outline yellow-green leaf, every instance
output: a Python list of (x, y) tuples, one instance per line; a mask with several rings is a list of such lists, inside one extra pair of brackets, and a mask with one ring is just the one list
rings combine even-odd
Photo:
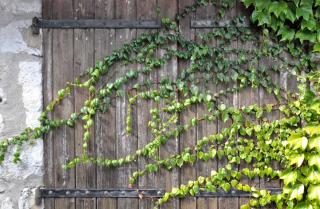
[(308, 143), (308, 149), (310, 150), (314, 149), (318, 151), (320, 151), (320, 136), (315, 136), (311, 138), (310, 139)]
[(308, 163), (309, 166), (316, 166), (319, 170), (320, 168), (320, 155), (311, 155), (313, 156), (309, 156)]
[(307, 198), (310, 200), (316, 200), (319, 204), (320, 200), (320, 185), (310, 185), (308, 191)]

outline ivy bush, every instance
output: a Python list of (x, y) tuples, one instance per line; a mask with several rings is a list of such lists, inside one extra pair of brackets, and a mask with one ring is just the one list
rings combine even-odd
[[(167, 18), (162, 18), (163, 30), (155, 33), (143, 34), (105, 58), (76, 79), (75, 83), (67, 82), (65, 88), (58, 91), (57, 96), (45, 109), (40, 118), (41, 126), (34, 128), (26, 128), (21, 134), (10, 139), (3, 139), (0, 144), (0, 161), (3, 162), (9, 149), (16, 149), (13, 160), (19, 163), (22, 146), (40, 138), (44, 135), (63, 126), (73, 127), (77, 123), (83, 123), (83, 152), (68, 163), (64, 168), (71, 169), (81, 163), (93, 163), (99, 166), (118, 167), (132, 163), (141, 158), (150, 159), (150, 163), (140, 170), (134, 172), (128, 183), (133, 186), (139, 177), (164, 170), (170, 170), (203, 161), (216, 160), (226, 160), (226, 165), (216, 170), (212, 170), (209, 176), (201, 176), (167, 192), (156, 203), (155, 209), (172, 198), (183, 198), (196, 195), (201, 191), (216, 192), (218, 188), (227, 191), (234, 189), (252, 193), (252, 199), (240, 208), (246, 209), (274, 204), (279, 208), (298, 209), (320, 209), (320, 75), (313, 57), (319, 51), (318, 34), (318, 1), (260, 1), (242, 0), (247, 7), (253, 6), (252, 21), (263, 27), (263, 35), (248, 28), (235, 27), (244, 21), (244, 17), (237, 17), (232, 20), (233, 28), (219, 28), (205, 34), (197, 34), (197, 42), (185, 38), (179, 31), (178, 21), (200, 7), (210, 4), (217, 5), (216, 1), (197, 0), (194, 4), (185, 8), (174, 20)], [(151, 120), (148, 125), (152, 134), (152, 140), (143, 147), (119, 159), (108, 159), (90, 156), (87, 151), (95, 116), (99, 113), (107, 112), (114, 98), (128, 97), (127, 124), (126, 131), (128, 135), (132, 134), (131, 110), (139, 99), (164, 104), (159, 108), (150, 109)], [(159, 148), (171, 140), (204, 122), (213, 124), (217, 119), (228, 125), (217, 133), (198, 139), (195, 146), (186, 148), (163, 159), (157, 155)], [(255, 105), (240, 107), (227, 106), (223, 101), (224, 97), (239, 93), (248, 88), (261, 89), (277, 98), (277, 102), (261, 106)], [(86, 89), (90, 95), (79, 112), (72, 113), (69, 118), (50, 119), (49, 114), (75, 89)], [(147, 79), (142, 82), (140, 78), (154, 71), (160, 71), (171, 58), (190, 61), (189, 65), (177, 73), (177, 78), (173, 80), (169, 77), (163, 78), (157, 83)], [(250, 179), (257, 178), (280, 179), (283, 183), (282, 194), (273, 194), (265, 188), (256, 188), (241, 181), (245, 177)], [(179, 118), (184, 111), (196, 105), (205, 105), (207, 114), (192, 118), (185, 123), (177, 124)], [(111, 81), (103, 83), (104, 79), (118, 62), (125, 65), (139, 64), (139, 69), (127, 71)], [(271, 78), (274, 73), (284, 73), (297, 80), (297, 90), (291, 90), (280, 86)], [(234, 5), (234, 0), (223, 1), (219, 15), (222, 17), (228, 9)], [(252, 44), (251, 49), (231, 47), (233, 41)], [(229, 86), (217, 92), (210, 91), (209, 85)], [(275, 112), (281, 112), (281, 119), (267, 119)], [(275, 62), (272, 66), (262, 65), (266, 58)], [(217, 40), (217, 45), (213, 46), (208, 43), (213, 40)], [(178, 44), (178, 49), (171, 48), (172, 44)], [(306, 44), (313, 47), (312, 54)], [(279, 168), (273, 168), (275, 162), (279, 164)], [(243, 168), (238, 170), (240, 163)], [(271, 33), (265, 31), (271, 28)], [(157, 53), (160, 49), (164, 53)]]

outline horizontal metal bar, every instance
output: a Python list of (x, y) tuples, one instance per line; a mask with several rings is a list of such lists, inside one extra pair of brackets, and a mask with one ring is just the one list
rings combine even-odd
[[(148, 189), (56, 189), (40, 188), (39, 192), (40, 197), (45, 198), (159, 198), (163, 196), (165, 192), (164, 190)], [(222, 191), (224, 190), (219, 190), (215, 193), (211, 192), (200, 191), (195, 197), (227, 197), (225, 198), (232, 197), (251, 197), (251, 194), (247, 192), (232, 189), (228, 192)], [(267, 190), (274, 194), (280, 194), (282, 190), (281, 188), (268, 188)]]
[(87, 29), (91, 28), (100, 29), (126, 29), (124, 28), (133, 29), (157, 29), (162, 27), (160, 21), (154, 20), (120, 20), (116, 19), (112, 20), (98, 19), (71, 19), (51, 20), (41, 19), (37, 17), (33, 17), (32, 29), (35, 34), (39, 33), (39, 28), (43, 28), (64, 29)]
[(40, 196), (44, 198), (99, 198), (137, 198), (146, 197), (151, 198), (160, 197), (164, 194), (164, 190), (146, 189), (50, 189), (40, 188)]
[(232, 27), (249, 27), (250, 25), (249, 21), (246, 21), (235, 23), (234, 24), (232, 20), (228, 20), (218, 21), (210, 19), (204, 19), (202, 20), (191, 20), (190, 27), (193, 28), (215, 28)]

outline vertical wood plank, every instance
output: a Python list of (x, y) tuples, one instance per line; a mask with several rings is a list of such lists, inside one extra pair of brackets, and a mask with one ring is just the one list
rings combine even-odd
[[(143, 148), (146, 144), (150, 142), (152, 138), (151, 132), (148, 126), (148, 122), (151, 120), (150, 109), (156, 108), (158, 106), (156, 102), (143, 100), (138, 99), (137, 104), (137, 125), (138, 145), (138, 149)], [(137, 0), (137, 20), (156, 20), (156, 14), (155, 10), (156, 6), (156, 0)], [(148, 174), (139, 178), (138, 186), (140, 189), (144, 189), (157, 188), (158, 185), (155, 184), (156, 175), (152, 174)], [(155, 89), (157, 88), (157, 72), (155, 71), (150, 73), (150, 75), (140, 75), (138, 82), (143, 83), (148, 80), (151, 80), (154, 85), (150, 88)], [(145, 199), (147, 198), (139, 200), (139, 209), (146, 209), (153, 208), (153, 203), (152, 199)], [(147, 160), (142, 158), (138, 160), (138, 168), (143, 169), (148, 163), (152, 163)], [(154, 32), (157, 30), (143, 29), (138, 29), (137, 32), (137, 37), (144, 33), (149, 33)], [(140, 69), (144, 66), (138, 65), (137, 69)], [(148, 91), (150, 89), (144, 88), (142, 89)]]
[[(73, 68), (73, 30), (62, 30), (58, 29), (53, 31), (53, 92), (55, 96), (59, 89), (63, 88), (66, 82), (73, 81), (74, 77)], [(74, 130), (67, 127), (62, 127), (54, 132), (54, 149), (55, 173), (54, 171), (55, 179), (55, 187), (73, 188), (75, 185), (75, 173), (74, 169), (68, 170), (63, 169), (62, 166), (74, 157)], [(56, 19), (73, 18), (73, 1), (52, 0), (52, 18)], [(54, 113), (54, 118), (68, 118), (73, 111), (74, 113), (74, 99), (73, 94), (64, 100)], [(75, 209), (75, 199), (56, 198), (55, 201), (55, 209)]]
[[(43, 65), (43, 96), (44, 94), (43, 100), (44, 108), (49, 104), (53, 97), (52, 90), (52, 81), (53, 83), (52, 72), (52, 31), (48, 29), (43, 29), (43, 52), (44, 56)], [(54, 166), (53, 159), (54, 161), (53, 155), (54, 149), (53, 136), (52, 132), (51, 132), (44, 136), (44, 145), (43, 143), (44, 155), (43, 157), (44, 161), (44, 176), (43, 180), (46, 187), (54, 187)], [(54, 208), (54, 198), (46, 198), (44, 201), (44, 208), (49, 209)], [(48, 114), (49, 118), (52, 119), (52, 114)]]
[[(53, 30), (53, 47), (54, 45), (53, 54), (53, 92), (55, 93), (65, 86), (65, 82), (73, 81), (74, 76), (73, 73), (73, 31), (61, 30)], [(64, 187), (73, 188), (75, 185), (75, 174), (74, 169), (66, 170), (62, 168), (69, 160), (73, 159), (74, 155), (74, 129), (67, 127), (61, 127), (54, 132), (54, 144), (55, 178), (55, 187)], [(68, 118), (73, 111), (74, 113), (74, 99), (73, 94), (65, 99), (59, 107), (55, 110), (54, 114), (54, 118)], [(75, 201), (71, 199), (65, 199), (55, 199), (56, 204), (55, 209), (66, 208), (73, 208), (74, 204), (69, 203)], [(65, 205), (65, 207), (59, 207), (59, 205)]]
[[(197, 128), (197, 138), (200, 139), (206, 136), (213, 134), (217, 132), (217, 120), (211, 122), (204, 122), (199, 124)], [(195, 18), (200, 20), (207, 19), (212, 19), (216, 18), (217, 12), (216, 7), (212, 5), (209, 5), (205, 7), (201, 7), (197, 9)], [(198, 176), (207, 176), (211, 174), (211, 170), (217, 170), (218, 164), (217, 159), (206, 162), (198, 162)], [(218, 209), (218, 198), (197, 198), (197, 209)], [(205, 105), (202, 104), (197, 106), (197, 113), (198, 117), (202, 117), (205, 114), (209, 113)], [(216, 85), (209, 81), (207, 88), (213, 94), (218, 91)], [(216, 29), (197, 29), (196, 34), (200, 33), (201, 34), (206, 34)], [(208, 42), (210, 47), (216, 47), (216, 40), (212, 40)]]
[[(159, 186), (170, 192), (173, 187), (179, 187), (179, 169), (175, 169), (169, 172), (161, 172), (158, 181)], [(174, 18), (178, 8), (178, 2), (170, 0), (158, 0), (158, 6), (160, 10), (160, 17), (165, 17)], [(170, 78), (173, 80), (175, 80), (177, 76), (177, 59), (173, 58), (166, 63), (161, 71), (159, 71), (158, 78), (159, 82), (163, 78)], [(159, 149), (159, 154), (162, 159), (168, 157), (174, 153), (177, 153), (179, 150), (179, 142), (178, 138), (172, 138), (164, 145)], [(165, 204), (160, 208), (165, 209), (176, 209), (180, 208), (179, 204), (179, 200), (174, 199)], [(173, 44), (169, 47), (176, 48), (176, 44)], [(160, 49), (159, 54), (164, 53)], [(160, 108), (164, 105), (160, 102)]]
[[(259, 90), (260, 101), (260, 105), (269, 104), (276, 104), (278, 103), (276, 97), (272, 94), (268, 93), (265, 89), (261, 88)], [(261, 187), (263, 188), (267, 187), (272, 188), (279, 188), (280, 186), (280, 180), (274, 180), (268, 181), (265, 179), (261, 179), (260, 184)], [(264, 57), (259, 61), (259, 65), (264, 67), (269, 68), (272, 66), (277, 64), (273, 59), (273, 57)], [(269, 112), (267, 118), (269, 121), (281, 119), (280, 118), (280, 112), (278, 111), (273, 111), (270, 114)], [(279, 85), (280, 83), (279, 79), (280, 77), (279, 73), (271, 72), (272, 82), (275, 84)], [(273, 161), (272, 166), (275, 169), (279, 168), (279, 164)], [(273, 209), (276, 209), (276, 206), (270, 205), (263, 208)], [(270, 45), (275, 44), (270, 41)]]
[[(106, 113), (98, 113), (96, 118), (95, 131), (96, 143), (96, 147), (97, 156), (103, 158), (115, 159), (117, 157), (116, 150), (117, 146), (116, 135), (116, 112), (115, 101), (113, 101), (109, 109)], [(95, 61), (102, 61), (104, 57), (111, 54), (115, 48), (116, 40), (115, 33), (115, 29), (95, 29)], [(115, 169), (97, 166), (97, 188), (117, 188), (115, 177), (116, 179), (116, 174)], [(115, 0), (95, 0), (95, 19), (115, 19)], [(97, 198), (97, 209), (117, 209), (117, 200), (114, 198)], [(106, 77), (103, 81), (114, 80), (115, 76), (116, 69), (112, 68), (110, 73)]]
[[(76, 77), (85, 72), (88, 68), (93, 66), (94, 56), (94, 29), (75, 29), (73, 43), (74, 41), (74, 76)], [(81, 164), (76, 166), (76, 180), (75, 184), (76, 188), (96, 188), (96, 172), (95, 165), (89, 164)], [(87, 19), (94, 18), (94, 0), (74, 0), (74, 19)], [(84, 130), (83, 128), (84, 122), (82, 121), (75, 125), (75, 155), (78, 156), (84, 155), (82, 146), (83, 144), (83, 134)], [(89, 98), (89, 94), (87, 90), (81, 89), (75, 89), (74, 95), (75, 101), (75, 112), (80, 112), (80, 110), (84, 105), (85, 101)], [(76, 198), (76, 209), (94, 209), (96, 206), (96, 198)], [(91, 130), (92, 135), (88, 143), (88, 156), (95, 156), (95, 144), (94, 127)]]
[[(223, 209), (238, 208), (239, 206), (238, 202), (238, 198), (219, 198), (218, 201), (218, 205), (219, 209)], [(232, 94), (234, 95), (228, 95), (227, 99), (222, 99), (224, 104), (228, 106), (232, 106), (237, 107), (237, 99), (238, 99), (236, 94)], [(223, 19), (229, 20), (233, 18), (237, 15), (237, 5), (235, 5), (235, 6), (227, 11), (226, 12), (225, 16)], [(233, 124), (229, 121), (225, 123), (221, 120), (218, 120), (218, 131), (220, 132), (222, 129), (227, 127)], [(218, 89), (221, 90), (232, 87), (235, 84), (231, 83), (232, 84), (227, 83), (229, 84), (222, 84), (218, 86)], [(220, 159), (222, 160), (219, 160), (218, 167), (220, 168), (225, 166), (228, 160), (224, 159)], [(235, 48), (237, 48), (237, 41), (232, 41), (230, 45), (230, 47)], [(225, 58), (232, 60), (235, 59), (236, 54), (230, 54), (230, 55)], [(219, 40), (218, 43), (219, 45)]]
[[(132, 116), (132, 133), (127, 136), (126, 129), (127, 108), (128, 104), (128, 95), (126, 95), (122, 98), (117, 98), (116, 105), (116, 120), (117, 142), (117, 158), (125, 156), (130, 153), (134, 153), (137, 149), (138, 145), (137, 140), (137, 124), (136, 105), (133, 104), (131, 118)], [(136, 20), (136, 0), (116, 0), (116, 19), (125, 19)], [(129, 165), (124, 166), (117, 169), (117, 186), (120, 188), (128, 188), (129, 179), (132, 174), (137, 168), (137, 163), (132, 163)], [(136, 37), (136, 29), (116, 29), (116, 47), (119, 48), (125, 43), (131, 40)], [(117, 207), (123, 209), (134, 209), (138, 208), (138, 199), (119, 198), (117, 201)], [(124, 66), (119, 64), (117, 67), (117, 77), (118, 77), (124, 74), (129, 70), (134, 69), (134, 66)]]
[[(240, 108), (244, 106), (247, 106), (256, 104), (260, 104), (259, 91), (259, 89), (254, 89), (251, 87), (247, 87), (239, 92), (238, 95), (238, 107)], [(247, 178), (240, 179), (242, 183), (243, 181), (243, 184), (248, 184), (257, 188), (259, 189), (260, 185), (259, 177), (257, 177), (251, 180)], [(244, 49), (249, 51), (254, 49), (256, 45), (257, 47), (257, 43), (251, 42), (243, 42), (239, 41), (238, 46), (239, 48)], [(243, 5), (238, 1), (239, 7), (238, 5), (240, 15), (242, 16), (246, 15), (248, 17), (250, 15)], [(239, 198), (239, 207), (244, 204), (248, 203), (248, 202), (250, 198)], [(241, 171), (244, 167), (248, 167), (252, 170), (252, 166), (251, 166), (246, 163), (242, 163), (242, 161), (239, 167)], [(246, 119), (248, 119), (254, 123), (260, 123), (253, 117), (249, 118)], [(244, 66), (247, 68), (250, 66)], [(259, 67), (257, 66), (251, 66), (254, 67)]]
[[(179, 141), (180, 151), (188, 147), (194, 147), (196, 143), (197, 137), (197, 127), (192, 127), (186, 132), (182, 133), (179, 137)], [(194, 40), (194, 29), (190, 29), (190, 24), (191, 18), (194, 18), (195, 14), (193, 13), (180, 20), (179, 26), (181, 33), (186, 39), (190, 40)], [(188, 181), (196, 179), (197, 175), (197, 170), (195, 165), (185, 165), (180, 170), (180, 184), (188, 184)], [(194, 105), (181, 112), (179, 122), (181, 124), (186, 124), (193, 118), (197, 117), (197, 107)], [(195, 209), (197, 206), (197, 202), (195, 197), (188, 197), (188, 198), (180, 200), (180, 209)], [(179, 0), (178, 8), (182, 10), (187, 6), (194, 4), (194, 0)], [(178, 73), (182, 71), (190, 65), (189, 61), (179, 60), (178, 58)], [(183, 95), (178, 95), (180, 100), (184, 100)]]
[[(43, 103), (45, 108), (49, 104), (53, 97), (52, 86), (53, 79), (52, 76), (53, 71), (52, 70), (52, 30), (48, 29), (42, 29), (43, 37), (43, 68), (42, 72), (43, 78)], [(53, 136), (52, 132), (51, 132), (44, 136), (43, 150), (44, 149), (43, 155), (44, 163), (44, 173), (43, 182), (46, 187), (54, 187), (54, 164), (53, 160), (54, 150)], [(43, 18), (48, 19), (52, 19), (52, 0), (42, 0), (42, 14)], [(44, 201), (44, 206), (46, 209), (50, 209), (54, 208), (54, 198), (45, 198)], [(49, 118), (52, 119), (53, 115), (49, 114)]]

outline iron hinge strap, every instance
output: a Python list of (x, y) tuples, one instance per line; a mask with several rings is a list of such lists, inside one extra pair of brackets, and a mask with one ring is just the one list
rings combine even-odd
[(122, 20), (114, 19), (110, 20), (100, 19), (49, 19), (42, 19), (34, 16), (32, 23), (32, 30), (34, 34), (39, 34), (39, 28), (64, 29), (157, 29), (162, 27), (160, 21), (154, 20), (126, 20), (120, 19)]
[[(63, 29), (158, 29), (162, 27), (160, 21), (156, 20), (132, 20), (114, 19), (110, 20), (100, 19), (59, 19), (61, 20), (55, 19), (42, 19), (34, 16), (31, 27), (34, 34), (39, 34), (40, 28)], [(208, 19), (210, 20), (191, 20), (190, 25), (191, 28), (199, 28), (197, 29), (206, 28), (241, 27), (249, 27), (249, 22), (247, 21), (234, 25), (231, 20), (219, 21)]]
[[(41, 198), (159, 198), (163, 196), (165, 192), (164, 190), (154, 189), (75, 189), (39, 188), (39, 194)], [(200, 191), (195, 197), (251, 197), (251, 194), (247, 192), (232, 189), (232, 190), (226, 192), (222, 190), (218, 190), (217, 192), (210, 192)], [(267, 190), (274, 194), (280, 194), (282, 190), (281, 188), (268, 188)]]

